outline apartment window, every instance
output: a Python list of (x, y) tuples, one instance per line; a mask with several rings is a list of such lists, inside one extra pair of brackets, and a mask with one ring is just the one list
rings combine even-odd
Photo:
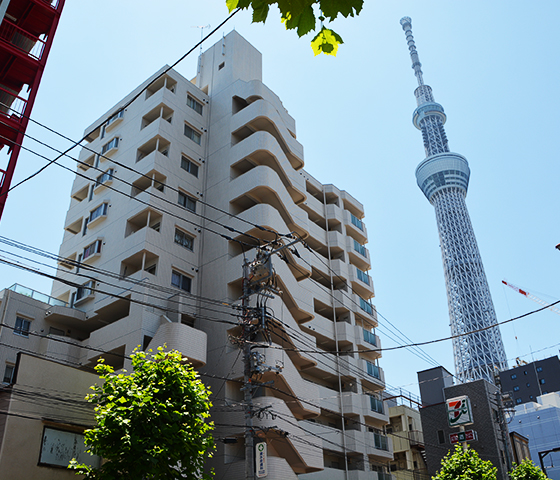
[(112, 182), (114, 169), (111, 168), (97, 177), (96, 180), (94, 188), (95, 188), (110, 181)]
[(187, 97), (187, 105), (198, 113), (202, 115), (203, 109), (203, 105), (199, 102), (189, 95)]
[(199, 166), (185, 156), (182, 156), (181, 161), (181, 168), (196, 177), (198, 177)]
[(117, 149), (118, 147), (119, 139), (117, 136), (103, 146), (101, 151), (101, 155), (103, 155), (113, 149)]
[(21, 336), (28, 337), (29, 335), (30, 326), (31, 322), (28, 320), (21, 317), (16, 317), (16, 322), (15, 327), (13, 333)]
[(108, 205), (108, 203), (104, 203), (100, 205), (97, 208), (90, 212), (89, 220), (88, 220), (90, 223), (102, 216), (107, 215)]
[(84, 443), (84, 435), (79, 433), (46, 427), (44, 427), (39, 460), (39, 465), (53, 466), (66, 468), (72, 458), (76, 458), (79, 463), (83, 463), (98, 468), (101, 464), (101, 457), (87, 453)]
[(191, 139), (194, 142), (199, 145), (201, 144), (201, 134), (191, 127), (189, 125), (185, 124), (184, 131), (184, 135)]
[(517, 398), (516, 400), (516, 404), (520, 404), (522, 403), (522, 399), (521, 398)]
[(102, 240), (96, 240), (96, 241), (84, 248), (83, 254), (82, 256), (82, 260), (84, 260), (96, 254), (100, 254), (101, 252)]
[(193, 213), (196, 212), (196, 199), (193, 198), (181, 192), (179, 192), (178, 197), (178, 203), (185, 208)]
[(520, 389), (520, 387), (518, 386), (514, 386), (513, 389), (513, 391), (519, 391)]
[(189, 235), (181, 230), (180, 230), (176, 228), (175, 230), (175, 234), (174, 241), (178, 244), (191, 251), (193, 251), (194, 238)]
[(545, 379), (543, 378), (539, 380), (540, 385), (541, 384), (545, 384)]
[(526, 369), (524, 372), (524, 375), (528, 375), (528, 371)]
[(511, 379), (513, 380), (517, 378), (517, 375), (515, 374), (511, 374)]
[(187, 292), (191, 291), (192, 278), (173, 270), (172, 273), (172, 278), (171, 285), (181, 289)]
[(527, 388), (530, 388), (530, 382), (527, 382), (526, 384)]
[(122, 109), (120, 110), (112, 116), (109, 119), (106, 123), (107, 128), (109, 126), (116, 121), (123, 118), (124, 116), (124, 110)]
[(86, 235), (89, 221), (89, 219), (88, 218), (84, 219), (84, 220), (82, 232), (82, 236), (84, 236)]
[(2, 382), (6, 384), (11, 384), (12, 382), (15, 369), (14, 365), (6, 364), (4, 373), (3, 380)]
[(540, 366), (536, 368), (536, 372), (540, 373), (541, 372), (543, 371), (543, 368)]
[(93, 198), (94, 194), (95, 184), (94, 184), (92, 185), (91, 185), (88, 201), (91, 201)]
[(95, 286), (95, 280), (91, 280), (86, 283), (82, 285), (77, 288), (74, 300), (74, 303), (76, 303), (83, 299), (84, 299), (93, 295), (93, 290), (92, 290)]

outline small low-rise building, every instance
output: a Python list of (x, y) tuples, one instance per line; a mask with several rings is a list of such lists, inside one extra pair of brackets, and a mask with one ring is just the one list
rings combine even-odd
[(391, 462), (391, 471), (397, 480), (428, 480), (429, 476), (424, 456), (424, 437), (419, 409), (412, 406), (412, 400), (410, 400), (410, 406), (405, 404), (402, 397), (390, 397), (387, 402), (389, 406), (389, 411), (390, 425), (386, 428), (393, 443), (393, 450), (394, 458)]
[(96, 375), (53, 361), (25, 353), (18, 353), (10, 385), (0, 386), (0, 477), (4, 479), (27, 479), (58, 480), (76, 478), (75, 473), (66, 469), (72, 457), (95, 466), (99, 466), (101, 459), (85, 452), (83, 431), (94, 424), (93, 406), (86, 402), (84, 397), (89, 387), (99, 379)]

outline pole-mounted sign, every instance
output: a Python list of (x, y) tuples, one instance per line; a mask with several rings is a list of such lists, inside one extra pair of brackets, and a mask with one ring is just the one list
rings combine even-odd
[(474, 441), (478, 439), (477, 434), (474, 430), (466, 430), (468, 431), (450, 434), (450, 440), (451, 444), (462, 443), (470, 441)]
[(257, 478), (267, 477), (267, 445), (264, 441), (255, 445), (256, 453), (255, 457), (256, 465), (256, 474)]
[(472, 412), (470, 401), (467, 396), (462, 396), (446, 400), (447, 405), (448, 423), (451, 427), (471, 424), (473, 423)]

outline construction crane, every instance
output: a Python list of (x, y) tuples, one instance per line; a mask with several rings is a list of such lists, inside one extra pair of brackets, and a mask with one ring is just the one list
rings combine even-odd
[(503, 284), (509, 287), (533, 301), (549, 309), (555, 313), (560, 315), (560, 309), (553, 305), (550, 305), (550, 302), (547, 302), (524, 290), (514, 285), (509, 283), (502, 279)]

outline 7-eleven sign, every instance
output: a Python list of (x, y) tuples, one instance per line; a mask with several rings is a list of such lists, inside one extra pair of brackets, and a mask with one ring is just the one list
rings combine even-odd
[(448, 422), (449, 426), (457, 426), (471, 424), (473, 423), (472, 412), (470, 401), (467, 395), (446, 400), (447, 406)]

